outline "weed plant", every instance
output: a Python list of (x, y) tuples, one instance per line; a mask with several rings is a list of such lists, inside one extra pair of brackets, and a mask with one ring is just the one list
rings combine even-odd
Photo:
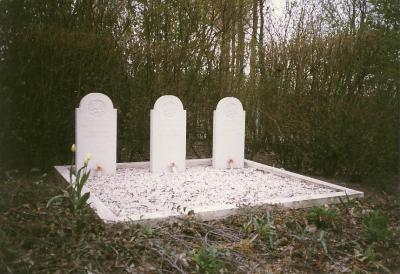
[(309, 210), (309, 211), (307, 215), (307, 220), (316, 225), (318, 227), (317, 228), (325, 230), (329, 227), (335, 227), (335, 223), (337, 218), (337, 212), (336, 208), (315, 207), (314, 207)]
[(223, 253), (218, 251), (215, 247), (206, 248), (203, 247), (196, 251), (194, 249), (190, 254), (193, 260), (196, 264), (196, 271), (199, 273), (211, 274), (220, 273), (224, 268), (224, 262), (220, 259), (223, 255)]
[(366, 239), (371, 242), (381, 242), (388, 243), (393, 237), (393, 233), (389, 228), (389, 221), (388, 217), (381, 212), (379, 211), (373, 211), (366, 216), (363, 221), (365, 228)]
[(243, 225), (243, 230), (246, 232), (254, 232), (261, 238), (268, 240), (269, 246), (272, 247), (275, 240), (277, 236), (276, 229), (274, 225), (274, 223), (269, 213), (270, 212), (268, 212), (266, 217), (264, 217), (252, 216), (249, 221), (249, 222)]

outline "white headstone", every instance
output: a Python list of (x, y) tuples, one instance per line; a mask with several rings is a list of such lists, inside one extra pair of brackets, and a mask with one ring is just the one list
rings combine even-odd
[(159, 98), (155, 103), (153, 108), (150, 113), (150, 169), (153, 173), (177, 171), (181, 172), (185, 171), (186, 145), (186, 110), (184, 110), (182, 102), (175, 96), (167, 95)]
[(240, 101), (236, 98), (232, 97), (226, 97), (220, 100), (214, 113), (213, 122), (213, 167), (218, 169), (235, 168), (244, 168), (244, 154), (245, 132), (245, 112)]
[(106, 95), (99, 93), (91, 93), (82, 98), (79, 106), (76, 110), (76, 148), (76, 160), (77, 168), (82, 167), (87, 153), (92, 153), (92, 158), (87, 166), (91, 168), (91, 174), (97, 175), (106, 174), (114, 174), (116, 170), (116, 153), (117, 131), (117, 110), (114, 109), (112, 101)]

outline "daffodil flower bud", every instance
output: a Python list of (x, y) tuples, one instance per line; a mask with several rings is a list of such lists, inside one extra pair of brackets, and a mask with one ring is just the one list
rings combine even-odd
[(76, 145), (74, 144), (72, 144), (71, 148), (71, 152), (76, 152)]

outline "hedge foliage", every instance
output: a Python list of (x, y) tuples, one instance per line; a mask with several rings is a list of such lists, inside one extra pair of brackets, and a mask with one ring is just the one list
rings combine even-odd
[(96, 91), (109, 95), (118, 111), (118, 161), (145, 160), (149, 158), (149, 112), (157, 97), (166, 94), (178, 95), (188, 112), (188, 157), (210, 157), (212, 148), (212, 112), (219, 100), (226, 96), (236, 96), (243, 102), (246, 112), (246, 157), (253, 158), (261, 154), (268, 154), (280, 165), (293, 170), (319, 175), (341, 177), (364, 181), (395, 177), (399, 166), (399, 38), (400, 5), (396, 0), (314, 1), (290, 1), (279, 21), (266, 0), (228, 0), (118, 1), (104, 0), (22, 1), (0, 0), (0, 163), (7, 168), (47, 167), (68, 162), (70, 144), (74, 142), (74, 109), (85, 94)]

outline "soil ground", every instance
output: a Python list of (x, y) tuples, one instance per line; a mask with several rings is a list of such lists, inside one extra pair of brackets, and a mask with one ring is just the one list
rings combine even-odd
[(239, 214), (223, 220), (206, 222), (197, 221), (190, 216), (173, 222), (165, 222), (153, 227), (133, 224), (104, 224), (87, 205), (76, 217), (62, 205), (45, 206), (51, 197), (59, 194), (67, 186), (53, 173), (46, 175), (32, 173), (23, 175), (7, 172), (0, 181), (0, 273), (225, 273), (400, 273), (400, 201), (397, 195), (355, 185), (345, 185), (365, 192), (365, 198), (355, 201), (347, 201), (335, 206), (307, 209), (284, 209), (276, 207), (243, 208)]

